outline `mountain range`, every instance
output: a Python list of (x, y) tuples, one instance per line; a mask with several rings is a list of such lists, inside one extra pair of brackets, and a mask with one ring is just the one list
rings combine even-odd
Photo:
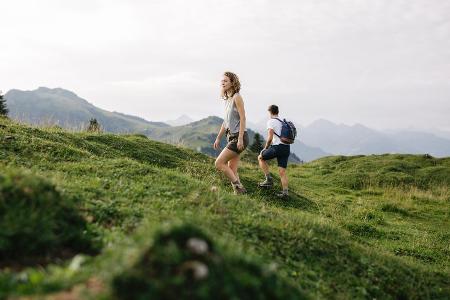
[[(138, 133), (143, 134), (152, 139), (173, 144), (184, 146), (215, 157), (220, 153), (213, 149), (212, 145), (224, 119), (213, 116), (194, 122), (187, 116), (183, 116), (170, 123), (185, 125), (174, 126), (161, 122), (151, 122), (141, 118), (116, 112), (110, 112), (96, 107), (84, 99), (80, 98), (73, 92), (59, 88), (51, 89), (42, 86), (36, 90), (30, 91), (11, 90), (5, 96), (10, 111), (9, 116), (13, 119), (30, 124), (41, 125), (57, 125), (66, 129), (85, 130), (91, 118), (96, 118), (104, 131), (115, 133)], [(253, 143), (255, 132), (248, 128), (250, 143)], [(289, 160), (294, 163), (299, 163), (300, 159), (294, 153)], [(225, 147), (225, 138), (220, 146)]]
[[(213, 156), (217, 155), (216, 151), (211, 147), (222, 122), (221, 118), (213, 116), (194, 122), (190, 117), (183, 115), (177, 119), (164, 122), (152, 122), (138, 117), (117, 112), (110, 112), (97, 107), (70, 91), (60, 88), (51, 89), (44, 87), (31, 91), (11, 90), (5, 95), (11, 118), (27, 123), (41, 125), (57, 125), (67, 129), (81, 130), (85, 129), (91, 118), (96, 118), (105, 131), (117, 133), (141, 133), (153, 139), (185, 146)], [(323, 119), (319, 119), (304, 127), (298, 125), (299, 133), (298, 138), (291, 148), (293, 152), (304, 161), (310, 161), (322, 157), (332, 155), (347, 155), (397, 153), (407, 153), (416, 154), (427, 153), (437, 157), (450, 156), (450, 139), (445, 138), (445, 132), (441, 132), (438, 136), (429, 132), (414, 130), (389, 130), (383, 131), (372, 129), (360, 124), (351, 125), (337, 124)], [(256, 123), (248, 122), (250, 139), (252, 143), (255, 132), (261, 133), (262, 137), (266, 137), (265, 120)]]
[(450, 156), (450, 140), (435, 135), (431, 133), (407, 130), (387, 131), (381, 131), (369, 128), (360, 124), (356, 124), (351, 126), (343, 124), (336, 124), (327, 120), (320, 119), (307, 126), (301, 130), (301, 140), (307, 144), (312, 146), (319, 147), (329, 153), (343, 155), (376, 154), (391, 153), (400, 153), (421, 154), (426, 153), (438, 157)]
[(183, 115), (173, 120), (170, 120), (163, 122), (170, 125), (171, 126), (179, 126), (186, 125), (190, 123), (194, 122), (194, 120), (188, 116), (187, 115)]

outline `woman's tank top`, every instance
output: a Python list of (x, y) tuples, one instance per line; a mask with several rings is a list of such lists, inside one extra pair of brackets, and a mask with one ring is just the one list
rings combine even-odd
[(234, 97), (224, 100), (225, 104), (225, 110), (224, 127), (229, 130), (231, 134), (239, 132), (240, 128), (240, 116), (235, 103), (235, 98), (238, 93), (237, 93), (232, 96)]

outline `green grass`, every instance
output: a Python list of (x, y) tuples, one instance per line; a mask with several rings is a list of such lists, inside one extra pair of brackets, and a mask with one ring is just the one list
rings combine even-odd
[(93, 253), (97, 247), (94, 245), (95, 235), (90, 229), (81, 214), (69, 199), (61, 197), (60, 193), (45, 179), (22, 172), (5, 172), (0, 175), (0, 229), (0, 256), (8, 259), (3, 262), (17, 265), (41, 263), (47, 259), (60, 256), (69, 256), (81, 252)]
[[(224, 265), (224, 277), (232, 269), (238, 277), (271, 269), (273, 280), (286, 290), (296, 292), (280, 298), (345, 299), (448, 299), (450, 295), (450, 233), (449, 158), (438, 159), (417, 155), (389, 155), (324, 158), (305, 165), (293, 165), (288, 168), (291, 196), (286, 200), (279, 200), (274, 195), (279, 186), (272, 190), (259, 190), (256, 185), (262, 178), (252, 156), (247, 154), (239, 175), (249, 191), (248, 196), (232, 196), (230, 184), (214, 168), (212, 159), (190, 150), (152, 141), (137, 135), (69, 133), (56, 128), (44, 129), (33, 128), (0, 119), (0, 171), (29, 172), (30, 176), (44, 177), (55, 186), (63, 198), (70, 199), (88, 223), (89, 227), (102, 238), (103, 251), (97, 256), (79, 255), (63, 260), (58, 258), (40, 267), (24, 265), (22, 269), (4, 268), (0, 272), (0, 297), (27, 295), (46, 295), (57, 292), (76, 293), (78, 297), (107, 299), (119, 295), (117, 281), (120, 274), (149, 274), (156, 264), (173, 271), (184, 262), (173, 255), (166, 263), (175, 265), (172, 269), (158, 260), (144, 260), (145, 254), (156, 250), (160, 234), (168, 224), (182, 226), (195, 225), (217, 248)], [(151, 277), (162, 286), (175, 291), (182, 284), (170, 276), (166, 277), (156, 267)], [(194, 286), (207, 291), (216, 286), (218, 276)], [(101, 281), (101, 288), (97, 290), (89, 284), (92, 280)], [(217, 265), (208, 260), (204, 263), (215, 273)], [(264, 282), (264, 277), (257, 283), (251, 275), (247, 280), (257, 285)], [(241, 278), (231, 282), (247, 282)], [(170, 292), (162, 288), (159, 292)]]

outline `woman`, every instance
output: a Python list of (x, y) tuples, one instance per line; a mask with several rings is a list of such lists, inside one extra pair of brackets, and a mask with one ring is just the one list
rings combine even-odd
[(216, 151), (219, 147), (222, 136), (226, 132), (228, 144), (222, 151), (215, 161), (215, 165), (218, 170), (222, 171), (231, 182), (235, 194), (242, 194), (247, 192), (239, 179), (238, 172), (238, 167), (240, 159), (240, 155), (248, 145), (249, 141), (248, 135), (246, 131), (246, 120), (243, 99), (239, 93), (240, 89), (240, 83), (237, 75), (230, 72), (225, 72), (221, 84), (222, 88), (221, 92), (221, 96), (225, 103), (225, 115), (224, 120), (213, 146)]

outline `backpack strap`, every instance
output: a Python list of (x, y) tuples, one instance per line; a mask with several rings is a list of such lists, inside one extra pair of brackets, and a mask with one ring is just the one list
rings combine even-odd
[[(285, 123), (278, 118), (273, 118), (271, 119), (275, 119), (279, 121), (283, 124)], [(280, 134), (279, 136), (274, 130), (274, 134), (278, 137), (281, 138)]]
[(281, 123), (285, 123), (283, 121), (278, 118), (272, 118), (275, 119), (281, 122)]

